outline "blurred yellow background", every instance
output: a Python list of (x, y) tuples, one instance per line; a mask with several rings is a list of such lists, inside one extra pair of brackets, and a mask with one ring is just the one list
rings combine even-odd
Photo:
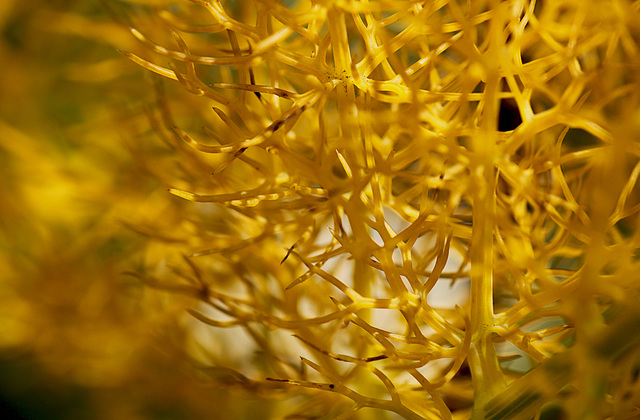
[(136, 280), (123, 274), (139, 256), (142, 238), (125, 227), (123, 221), (132, 219), (160, 186), (133, 161), (122, 135), (122, 128), (144, 130), (147, 124), (142, 110), (148, 85), (140, 82), (145, 73), (120, 55), (116, 48), (139, 48), (127, 30), (116, 24), (101, 2), (64, 0), (0, 1), (0, 133), (0, 374), (1, 411), (10, 418), (51, 419), (180, 419), (212, 417), (234, 419), (269, 413), (268, 404), (222, 389), (212, 390), (187, 371), (179, 351), (183, 338), (176, 314), (184, 312), (180, 300), (145, 290)]

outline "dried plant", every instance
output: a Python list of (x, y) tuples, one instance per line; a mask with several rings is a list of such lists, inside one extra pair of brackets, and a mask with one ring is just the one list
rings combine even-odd
[(154, 82), (156, 99), (148, 114), (160, 143), (131, 142), (133, 151), (149, 171), (171, 188), (131, 224), (150, 239), (144, 267), (132, 274), (149, 285), (192, 297), (189, 352), (219, 384), (240, 386), (256, 394), (301, 396), (289, 418), (371, 418), (391, 412), (405, 419), (492, 418), (634, 418), (640, 415), (638, 277), (639, 157), (640, 2), (634, 1), (419, 1), (415, 0), (277, 1), (113, 1), (110, 6), (147, 50), (121, 53), (157, 76)]

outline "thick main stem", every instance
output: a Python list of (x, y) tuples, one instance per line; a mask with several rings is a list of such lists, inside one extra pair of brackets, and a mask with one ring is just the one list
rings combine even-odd
[(502, 11), (499, 4), (493, 4), (494, 15), (490, 29), (490, 46), (481, 63), (485, 74), (484, 107), (481, 126), (474, 138), (474, 159), (472, 163), (473, 197), (473, 229), (470, 253), (471, 261), (471, 325), (472, 343), (469, 355), (469, 362), (473, 378), (475, 394), (473, 420), (485, 418), (485, 406), (487, 402), (505, 388), (506, 384), (500, 368), (492, 339), (492, 329), (495, 321), (493, 309), (493, 236), (496, 200), (495, 189), (495, 175), (497, 128), (499, 109), (500, 78), (499, 73), (502, 31)]

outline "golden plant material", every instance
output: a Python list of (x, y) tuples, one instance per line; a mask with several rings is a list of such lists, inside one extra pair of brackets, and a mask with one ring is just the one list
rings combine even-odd
[[(216, 369), (233, 369), (236, 384), (258, 393), (285, 389), (309, 399), (292, 414), (295, 418), (354, 418), (390, 411), (405, 419), (490, 418), (555, 418), (633, 418), (639, 411), (637, 340), (638, 285), (639, 142), (640, 13), (637, 1), (419, 1), (415, 0), (277, 1), (194, 0), (157, 2), (132, 1), (131, 32), (148, 50), (122, 54), (164, 81), (156, 81), (157, 101), (150, 117), (166, 149), (165, 156), (138, 154), (175, 195), (148, 228), (135, 224), (151, 238), (144, 271), (134, 275), (150, 285), (194, 298), (189, 314), (216, 331), (209, 342), (194, 324), (192, 354)], [(453, 299), (442, 296), (450, 287), (457, 291)], [(623, 350), (606, 347), (613, 342)]]

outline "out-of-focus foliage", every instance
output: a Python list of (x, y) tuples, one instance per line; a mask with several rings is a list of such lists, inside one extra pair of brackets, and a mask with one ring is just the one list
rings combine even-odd
[[(0, 123), (3, 191), (0, 206), (1, 330), (5, 366), (17, 376), (34, 369), (35, 385), (5, 385), (16, 402), (60, 385), (67, 391), (48, 406), (58, 413), (77, 399), (81, 417), (90, 411), (135, 418), (180, 418), (204, 416), (239, 418), (438, 418), (632, 418), (639, 415), (638, 230), (640, 156), (639, 137), (640, 14), (638, 1), (346, 1), (106, 0), (98, 5), (90, 2), (43, 2), (39, 8), (8, 1), (0, 10), (2, 27), (3, 95)], [(250, 394), (252, 403), (237, 405)]]
[(165, 419), (204, 418), (217, 409), (223, 419), (254, 418), (254, 412), (268, 412), (269, 405), (205, 386), (193, 371), (184, 369), (188, 361), (182, 353), (185, 338), (180, 320), (187, 302), (150, 292), (124, 272), (139, 266), (142, 236), (126, 226), (126, 222), (153, 208), (166, 189), (136, 162), (129, 150), (128, 134), (150, 130), (144, 109), (152, 99), (148, 79), (117, 52), (117, 47), (135, 49), (135, 39), (99, 3), (82, 1), (4, 1), (0, 2), (0, 121), (0, 365), (0, 400), (4, 417), (39, 419)]

